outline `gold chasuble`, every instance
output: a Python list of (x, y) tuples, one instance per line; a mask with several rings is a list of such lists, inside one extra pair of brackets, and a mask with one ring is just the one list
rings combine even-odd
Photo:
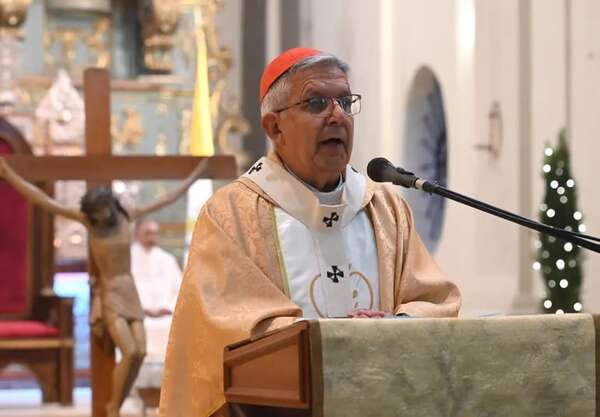
[[(160, 417), (207, 417), (222, 406), (225, 401), (223, 391), (223, 349), (226, 345), (288, 325), (304, 315), (302, 309), (291, 301), (277, 225), (277, 211), (285, 210), (286, 203), (279, 204), (252, 179), (251, 173), (267, 164), (271, 166), (270, 175), (281, 176), (276, 180), (281, 187), (293, 189), (299, 185), (289, 176), (274, 153), (251, 168), (246, 175), (217, 191), (203, 208), (197, 220), (182, 285), (172, 323), (161, 392)], [(417, 234), (410, 209), (392, 187), (375, 183), (358, 174), (351, 174), (357, 177), (345, 183), (363, 184), (362, 201), (348, 201), (346, 210), (357, 216), (365, 212), (372, 226), (377, 255), (379, 309), (390, 313), (424, 317), (452, 317), (457, 315), (460, 305), (460, 293), (435, 263)], [(314, 256), (320, 258), (341, 259), (339, 271), (343, 271), (343, 253), (323, 251)], [(328, 306), (336, 317), (345, 304)], [(315, 211), (313, 218), (320, 219), (322, 212)], [(301, 214), (289, 212), (294, 217)]]

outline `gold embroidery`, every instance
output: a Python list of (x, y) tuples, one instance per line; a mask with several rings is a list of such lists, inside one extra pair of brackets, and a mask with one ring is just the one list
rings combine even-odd
[[(354, 275), (356, 275), (365, 282), (369, 291), (370, 300), (369, 309), (368, 307), (369, 310), (373, 308), (374, 300), (374, 292), (371, 284), (364, 274), (360, 272), (356, 271), (350, 273), (350, 278)], [(358, 298), (358, 290), (353, 290), (357, 293), (355, 297), (353, 293), (353, 298)], [(354, 306), (356, 307), (359, 305), (357, 304)]]
[[(374, 292), (371, 284), (365, 275), (358, 271), (354, 271), (350, 273), (350, 277), (357, 276), (360, 280), (364, 281), (369, 291), (369, 300), (370, 300), (368, 309), (372, 309), (374, 304)], [(322, 313), (317, 304), (314, 294), (314, 289), (316, 284), (318, 280), (321, 276), (321, 274), (317, 274), (311, 281), (309, 291), (310, 300), (312, 304), (320, 318), (325, 318), (326, 316)], [(353, 300), (357, 300), (356, 301), (353, 307), (356, 308), (358, 307), (358, 291), (355, 287), (352, 294)]]
[(271, 214), (273, 225), (273, 229), (274, 239), (276, 247), (277, 256), (280, 267), (284, 292), (287, 297), (291, 299), (289, 287), (289, 281), (287, 272), (283, 256), (278, 230), (277, 221), (275, 213), (275, 208), (271, 206)]
[(317, 281), (321, 276), (321, 274), (317, 274), (311, 281), (309, 292), (310, 299), (313, 306), (319, 317), (324, 318), (325, 316), (320, 310), (317, 305), (316, 301), (314, 297), (314, 287)]

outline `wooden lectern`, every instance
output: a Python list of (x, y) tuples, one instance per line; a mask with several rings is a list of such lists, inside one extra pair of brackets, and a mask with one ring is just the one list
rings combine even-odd
[(224, 357), (224, 383), (227, 402), (231, 404), (230, 411), (231, 417), (238, 415), (253, 416), (274, 416), (297, 417), (311, 416), (311, 375), (309, 322), (301, 322), (275, 333), (254, 341), (245, 341), (226, 347)]
[(593, 417), (600, 415), (597, 375), (598, 317), (586, 314), (456, 319), (331, 319), (302, 321), (256, 340), (247, 340), (226, 347), (224, 355), (224, 390), (227, 404), (212, 416), (246, 417), (299, 416), (340, 417), (398, 416), (407, 415), (418, 417), (449, 416), (472, 417), (484, 415), (514, 417), (548, 416)]

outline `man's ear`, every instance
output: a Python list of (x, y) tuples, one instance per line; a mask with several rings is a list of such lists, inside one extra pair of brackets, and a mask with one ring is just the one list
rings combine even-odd
[(261, 119), (261, 123), (262, 127), (265, 132), (273, 142), (274, 145), (279, 145), (283, 140), (283, 136), (279, 124), (279, 118), (277, 114), (272, 112), (268, 112)]

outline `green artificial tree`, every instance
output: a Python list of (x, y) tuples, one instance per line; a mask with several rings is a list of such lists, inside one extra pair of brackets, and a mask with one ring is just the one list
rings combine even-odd
[[(533, 265), (534, 269), (540, 270), (545, 282), (546, 296), (542, 303), (544, 313), (559, 313), (579, 312), (583, 308), (580, 297), (582, 281), (582, 272), (580, 248), (568, 242), (541, 233), (538, 245), (537, 261)], [(558, 228), (578, 232), (585, 232), (585, 226), (581, 222), (583, 217), (581, 212), (577, 210), (576, 184), (571, 174), (570, 156), (564, 128), (559, 135), (558, 145), (554, 148), (548, 145), (545, 150), (544, 164), (542, 170), (546, 185), (544, 201), (540, 207), (540, 219), (542, 223)]]

